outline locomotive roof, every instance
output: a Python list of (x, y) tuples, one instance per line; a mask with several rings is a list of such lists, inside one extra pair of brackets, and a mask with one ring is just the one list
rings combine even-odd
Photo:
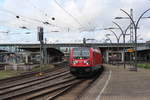
[(73, 47), (76, 48), (89, 48), (98, 49), (100, 48), (88, 46), (83, 46), (85, 47)]

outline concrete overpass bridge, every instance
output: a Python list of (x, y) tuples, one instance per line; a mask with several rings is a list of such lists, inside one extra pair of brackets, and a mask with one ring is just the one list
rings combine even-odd
[[(105, 48), (112, 48), (116, 49), (114, 48), (119, 48), (121, 49), (125, 47), (126, 48), (130, 48), (134, 47), (134, 44), (132, 43), (124, 43), (126, 44), (121, 43), (117, 44), (119, 43), (86, 43), (86, 46), (97, 47), (102, 48), (100, 49)], [(38, 44), (21, 44), (17, 43), (19, 44), (0, 44), (0, 49), (3, 50), (14, 51), (19, 49), (32, 48), (40, 48), (40, 44), (36, 43)], [(54, 44), (54, 43), (52, 44), (44, 44), (45, 47), (49, 48), (53, 48), (60, 49), (62, 47), (79, 47), (84, 45), (81, 43), (60, 43)], [(150, 47), (150, 43), (139, 43), (137, 44), (138, 48), (139, 49), (145, 49)]]
[[(86, 46), (103, 47), (132, 47), (135, 45), (132, 43), (124, 43), (126, 44), (122, 43), (117, 44), (119, 43), (86, 43)], [(62, 47), (74, 47), (83, 46), (83, 43), (53, 43), (51, 44), (44, 44), (48, 47), (55, 47), (53, 48)], [(19, 44), (0, 44), (0, 47), (5, 46), (13, 46), (28, 47), (33, 47), (34, 48), (35, 47), (39, 47), (41, 45), (39, 43), (33, 44), (29, 44), (23, 43), (25, 44), (21, 44), (17, 43)], [(150, 44), (150, 43), (137, 43), (138, 46), (145, 46)]]
[[(119, 50), (123, 50), (123, 48), (127, 49), (129, 48), (133, 48), (134, 46), (134, 44), (132, 43), (124, 43), (126, 44), (121, 43), (117, 44), (119, 43), (86, 43), (86, 46), (94, 47), (98, 47), (99, 48), (103, 51), (110, 50), (118, 51)], [(19, 44), (0, 44), (0, 50), (5, 50), (9, 52), (18, 52), (26, 50), (33, 51), (40, 48), (40, 44), (39, 43), (35, 44), (21, 44), (17, 43)], [(44, 48), (54, 48), (63, 52), (67, 52), (63, 49), (67, 48), (76, 47), (84, 46), (83, 43), (60, 43), (54, 44), (54, 43), (52, 44), (44, 44)], [(150, 49), (150, 43), (137, 43), (138, 50), (145, 50)]]
[[(133, 48), (134, 46), (134, 44), (132, 43), (124, 43), (126, 44), (121, 43), (117, 44), (119, 43), (86, 43), (86, 46), (95, 47), (96, 47), (100, 48), (103, 54), (104, 56), (105, 54), (105, 61), (108, 61), (109, 57), (108, 59), (109, 53), (111, 51), (115, 51), (115, 54), (117, 50), (120, 54), (121, 52), (122, 57), (122, 61), (124, 60), (123, 57), (124, 59), (123, 50), (124, 47), (127, 51), (128, 48)], [(19, 44), (0, 44), (0, 50), (5, 50), (9, 52), (16, 52), (27, 51), (25, 50), (33, 52), (35, 51), (39, 51), (40, 45), (41, 44), (36, 43), (38, 44), (21, 44), (17, 43)], [(44, 44), (43, 48), (44, 48), (51, 50), (49, 49), (53, 50), (57, 50), (55, 49), (62, 51), (67, 56), (69, 52), (69, 50), (68, 49), (72, 47), (80, 47), (85, 45), (81, 43), (60, 43), (54, 44), (54, 43), (52, 44)], [(138, 43), (137, 46), (138, 48), (136, 49), (140, 51), (145, 50), (149, 50), (150, 48), (150, 43)], [(67, 49), (68, 51), (66, 51), (66, 47)]]

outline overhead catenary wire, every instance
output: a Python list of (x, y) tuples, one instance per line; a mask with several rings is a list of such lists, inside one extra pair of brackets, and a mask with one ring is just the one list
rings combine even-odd
[[(64, 29), (68, 28), (69, 27), (64, 27), (53, 24), (49, 23), (50, 22), (45, 22), (38, 19), (28, 17), (24, 16), (21, 15), (16, 13), (9, 10), (4, 9), (0, 9), (0, 11), (2, 11), (12, 14), (10, 15), (14, 15), (17, 19), (22, 19), (20, 20), (28, 23), (31, 23), (32, 25), (32, 22), (29, 22), (32, 21), (37, 22), (45, 25), (49, 25), (53, 27), (63, 28)], [(30, 21), (28, 21), (29, 19)]]
[(43, 12), (45, 11), (43, 11), (36, 6), (35, 3), (30, 2), (34, 0), (28, 0), (29, 3), (27, 4), (31, 4), (32, 7), (39, 10), (41, 13), (45, 14), (47, 14)]
[[(60, 5), (57, 1), (58, 0), (54, 0), (57, 5), (62, 9), (63, 9), (65, 13), (66, 13), (71, 17), (75, 20), (73, 21), (75, 21), (79, 24), (80, 28), (81, 29), (86, 27), (83, 27), (79, 21), (71, 14)], [(93, 30), (91, 28), (91, 26), (88, 22), (87, 25), (89, 28), (89, 29)], [(94, 26), (94, 28), (95, 28), (95, 27)]]
[[(41, 23), (45, 25), (48, 25), (61, 28), (67, 28), (68, 30), (68, 27), (58, 26), (60, 25), (53, 24), (49, 22), (51, 20), (43, 21), (36, 18), (33, 18), (18, 14), (14, 12), (4, 9), (0, 9), (1, 10), (6, 11), (8, 13), (9, 12), (11, 14), (17, 16), (15, 17), (19, 19), (19, 17), (21, 21), (26, 21), (24, 22), (32, 23), (32, 21), (35, 22)], [(79, 19), (77, 19), (66, 10), (55, 0), (56, 4), (60, 7), (62, 8), (60, 9), (62, 9), (71, 17), (72, 17), (75, 22), (76, 20), (76, 24), (77, 22), (81, 28), (82, 27), (83, 28), (81, 24), (78, 20)], [(46, 17), (50, 17), (46, 15), (49, 15), (45, 12), (43, 10), (43, 13), (41, 9), (40, 11), (41, 13), (45, 14), (46, 19), (48, 18)], [(39, 10), (39, 9), (38, 6), (37, 8), (35, 4), (31, 4), (33, 7), (34, 8)], [(27, 0), (29, 1), (31, 0)]]
[(37, 22), (42, 23), (43, 23), (43, 21), (36, 19), (24, 16), (21, 15), (11, 11), (4, 9), (0, 9), (0, 11), (4, 11), (13, 15), (17, 18), (20, 19), (21, 18), (25, 18), (21, 20), (23, 21), (27, 21), (24, 19), (26, 19)]
[[(48, 12), (45, 12), (45, 11), (38, 8), (35, 4), (36, 3), (31, 2), (31, 0), (28, 0), (30, 5), (32, 6), (30, 7), (34, 7), (33, 8), (38, 10), (40, 13), (44, 15), (44, 16), (47, 21), (46, 21), (48, 24), (50, 20), (50, 24), (51, 22), (52, 24), (51, 20), (48, 19), (51, 19), (55, 17), (52, 17), (48, 16)], [(57, 25), (55, 24), (56, 27), (64, 28), (68, 30), (68, 27), (63, 27), (59, 25)], [(65, 24), (67, 23), (62, 22)], [(71, 24), (71, 26), (72, 26), (72, 25)]]
[(30, 2), (33, 0), (28, 0), (29, 3), (27, 4), (30, 4), (34, 9), (38, 9), (38, 10), (41, 14), (45, 14), (43, 15), (49, 17), (47, 16), (47, 12), (45, 12), (45, 11), (38, 8), (35, 4), (35, 3)]
[(71, 17), (72, 17), (73, 20), (81, 27), (82, 27), (81, 23), (71, 14), (60, 5), (57, 1), (58, 0), (54, 0), (57, 5), (66, 13)]
[[(75, 18), (77, 17), (75, 17), (66, 10), (55, 0), (55, 1), (57, 4), (58, 5), (70, 16), (81, 26), (79, 29), (80, 30), (81, 29), (82, 31), (82, 29), (85, 31), (91, 31), (95, 30), (95, 25), (92, 29), (91, 27), (92, 23), (91, 25), (91, 21), (89, 21), (85, 24), (87, 24), (87, 27), (83, 27), (80, 22)], [(87, 30), (84, 28), (89, 28)], [(80, 32), (82, 32), (81, 30)], [(81, 16), (81, 13), (80, 14)], [(84, 30), (84, 29), (85, 29), (86, 30)]]

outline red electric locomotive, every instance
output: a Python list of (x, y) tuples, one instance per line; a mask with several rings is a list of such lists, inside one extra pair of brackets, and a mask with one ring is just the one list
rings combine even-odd
[(93, 75), (94, 72), (96, 72), (101, 69), (102, 65), (102, 55), (100, 50), (96, 48), (88, 47), (75, 47), (77, 48), (72, 48), (70, 54), (70, 71), (73, 75), (78, 76), (82, 76), (87, 75), (85, 76), (92, 75)]

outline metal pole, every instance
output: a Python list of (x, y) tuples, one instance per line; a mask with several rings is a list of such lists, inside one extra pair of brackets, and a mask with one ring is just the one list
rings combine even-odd
[(43, 27), (38, 27), (38, 39), (40, 42), (40, 73), (39, 74), (40, 76), (43, 75), (42, 70), (43, 60), (44, 62), (43, 57), (43, 53), (44, 55), (43, 48)]
[[(133, 47), (134, 46), (133, 37), (134, 33), (133, 35), (133, 24), (131, 20), (130, 21), (130, 25), (131, 23), (130, 30), (130, 44), (131, 42)], [(132, 58), (132, 54), (134, 53), (130, 53), (130, 65), (133, 65)], [(133, 20), (134, 20), (133, 17), (133, 9), (130, 9), (130, 15)], [(130, 48), (133, 49), (133, 48), (134, 47)]]
[(120, 26), (120, 25), (115, 22), (112, 22), (116, 25), (118, 25), (116, 26), (120, 29), (121, 33), (121, 34), (118, 39), (118, 44), (119, 42), (119, 38), (120, 40), (121, 35), (123, 35), (123, 45), (124, 43), (123, 50), (123, 62), (124, 70), (126, 66), (125, 65), (125, 35), (128, 35), (126, 33), (129, 28), (131, 25), (131, 23), (124, 31)]
[[(108, 46), (108, 51), (107, 49), (108, 53), (107, 52), (106, 56), (108, 56), (108, 60), (107, 58), (108, 62), (106, 63), (109, 63), (109, 51), (109, 49), (110, 51), (109, 46), (107, 42), (109, 40), (112, 45), (112, 42), (110, 38), (109, 38), (107, 34), (105, 36), (108, 38), (104, 41), (106, 42)], [(107, 55), (107, 54), (108, 54), (108, 55)]]
[(45, 37), (45, 50), (44, 50), (45, 52), (44, 55), (45, 53), (44, 57), (45, 57), (44, 61), (46, 65), (47, 63), (47, 39)]
[[(111, 51), (108, 53), (108, 58), (110, 63), (108, 64), (111, 64), (109, 57), (109, 53), (111, 54), (112, 57), (112, 51), (111, 47), (110, 50), (108, 45), (108, 51)], [(111, 45), (112, 43), (112, 42), (110, 38), (109, 39)], [(111, 52), (111, 53), (110, 53), (110, 52)]]
[(40, 42), (40, 73), (42, 70), (41, 71), (42, 64), (42, 46)]
[(149, 11), (150, 9), (150, 8), (148, 9), (140, 15), (140, 16), (136, 22), (136, 24), (133, 19), (127, 12), (122, 9), (120, 10), (122, 11), (127, 14), (127, 15), (130, 19), (132, 22), (134, 26), (135, 36), (135, 44), (134, 42), (135, 46), (135, 71), (137, 71), (137, 30), (139, 22), (145, 13)]
[(115, 22), (113, 22), (120, 30), (121, 31), (121, 35), (123, 35), (123, 45), (124, 43), (123, 50), (123, 64), (125, 70), (125, 34), (123, 30), (120, 26), (120, 25)]
[(85, 47), (86, 43), (86, 38), (83, 38), (83, 44)]
[(123, 54), (124, 58), (123, 59), (123, 65), (125, 70), (126, 65), (125, 67), (125, 34), (123, 34), (123, 45), (124, 43), (123, 50)]
[(118, 52), (119, 50), (119, 44), (120, 36), (118, 37), (116, 33), (110, 29), (106, 29), (113, 33), (116, 38), (118, 46), (117, 47)]
[(44, 61), (43, 56), (44, 58), (43, 53), (44, 55), (43, 48), (43, 41), (41, 41), (40, 48), (40, 58), (41, 56), (40, 63), (40, 73), (42, 70), (42, 66)]
[[(130, 30), (130, 43), (133, 43), (133, 24), (131, 20), (130, 21), (130, 25), (131, 23)], [(130, 9), (130, 15), (133, 20), (133, 9)]]

